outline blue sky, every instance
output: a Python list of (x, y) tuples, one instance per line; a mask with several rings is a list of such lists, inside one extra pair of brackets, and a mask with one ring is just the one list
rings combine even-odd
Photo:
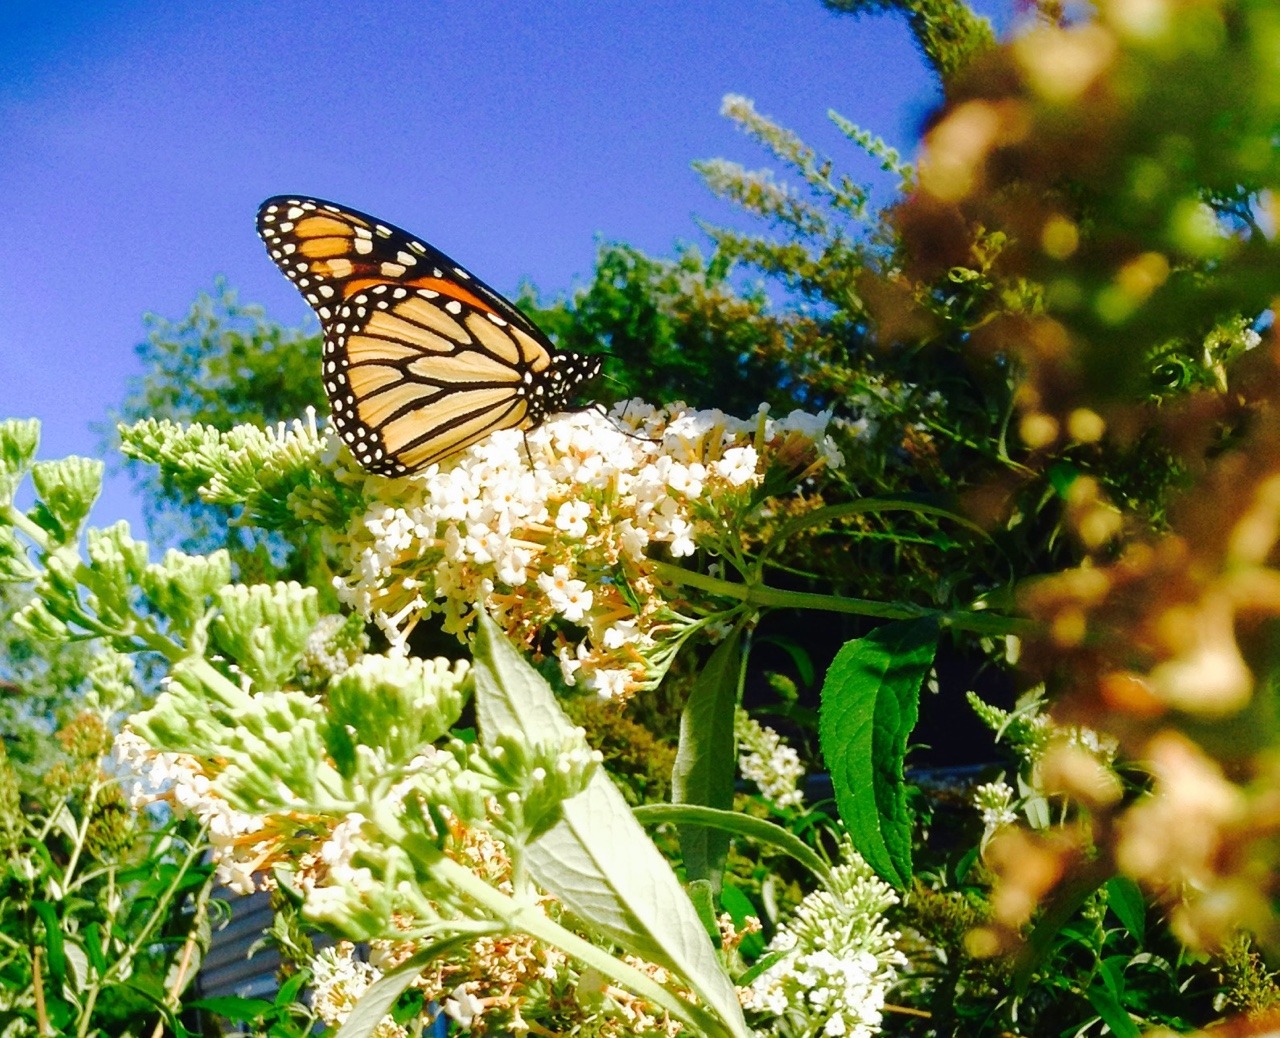
[[(270, 262), (252, 230), (256, 206), (266, 196), (290, 191), (319, 195), (371, 212), (429, 239), (503, 292), (527, 279), (551, 295), (586, 280), (599, 239), (622, 240), (663, 255), (679, 240), (700, 240), (694, 217), (727, 222), (733, 213), (707, 193), (689, 167), (693, 159), (720, 156), (763, 167), (769, 158), (718, 114), (722, 95), (738, 92), (823, 151), (858, 170), (858, 154), (825, 118), (831, 107), (910, 152), (919, 123), (937, 96), (900, 20), (835, 16), (814, 0), (654, 0), (644, 3), (539, 0), (352, 3), (44, 0), (42, 4), (0, 4), (0, 416), (39, 417), (44, 424), (42, 457), (97, 452), (93, 424), (122, 399), (128, 378), (142, 373), (133, 351), (147, 311), (178, 318), (218, 274), (286, 324), (303, 320), (306, 305)], [(99, 525), (126, 517), (141, 531), (140, 509), (123, 477), (115, 477), (92, 515)], [(986, 0), (978, 9), (999, 16), (1009, 0)]]

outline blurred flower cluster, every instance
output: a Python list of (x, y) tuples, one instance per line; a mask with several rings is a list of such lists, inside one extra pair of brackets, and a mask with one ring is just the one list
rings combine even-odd
[(559, 417), (530, 432), (502, 431), (447, 462), (385, 487), (351, 531), (340, 595), (347, 604), (378, 622), (394, 647), (402, 646), (421, 616), (439, 611), (449, 632), (463, 633), (473, 620), (475, 603), (483, 603), (519, 645), (558, 658), (565, 683), (592, 689), (604, 697), (622, 697), (658, 682), (684, 638), (715, 619), (717, 613), (663, 582), (654, 559), (691, 557), (699, 548), (736, 559), (744, 548), (745, 525), (780, 480), (785, 487), (843, 459), (826, 431), (827, 416), (795, 412), (783, 418), (734, 419), (719, 412), (654, 407), (635, 401), (617, 405), (609, 418), (595, 410)]
[[(955, 82), (925, 138), (917, 190), (896, 209), (916, 300), (933, 298), (938, 286), (968, 275), (986, 286), (972, 316), (972, 350), (1017, 366), (1014, 427), (1025, 450), (1025, 470), (988, 489), (991, 523), (1017, 523), (1010, 505), (1018, 488), (1045, 474), (1062, 500), (1061, 528), (1071, 538), (1073, 558), (1046, 578), (1024, 581), (1019, 602), (1037, 626), (1022, 660), (1029, 678), (1045, 682), (1057, 724), (1098, 732), (1102, 742), (1056, 738), (1037, 751), (1036, 788), (1070, 807), (1032, 819), (1032, 830), (991, 832), (984, 861), (999, 877), (992, 905), (1008, 936), (1087, 876), (1115, 867), (1164, 902), (1176, 936), (1192, 946), (1217, 950), (1242, 929), (1275, 946), (1274, 866), (1280, 831), (1276, 815), (1275, 634), (1279, 617), (1280, 351), (1270, 325), (1279, 268), (1274, 200), (1280, 165), (1274, 143), (1280, 100), (1270, 88), (1277, 40), (1274, 5), (1258, 0), (1101, 0), (1092, 18), (1047, 18), (978, 57)], [(1094, 478), (1096, 459), (1128, 454), (1149, 467), (1126, 480)], [(987, 789), (982, 802), (990, 823), (1007, 819), (1000, 789)], [(1157, 486), (1140, 477), (1159, 468), (1168, 475)]]

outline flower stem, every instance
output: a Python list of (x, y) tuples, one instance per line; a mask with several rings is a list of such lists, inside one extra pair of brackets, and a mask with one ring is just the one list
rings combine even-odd
[(657, 562), (654, 567), (661, 578), (677, 585), (692, 587), (720, 597), (731, 599), (759, 608), (784, 608), (807, 609), (890, 619), (914, 619), (934, 616), (942, 626), (991, 636), (1024, 635), (1034, 627), (1030, 620), (982, 611), (935, 609), (907, 604), (785, 590), (758, 584), (736, 583), (685, 569), (670, 563)]

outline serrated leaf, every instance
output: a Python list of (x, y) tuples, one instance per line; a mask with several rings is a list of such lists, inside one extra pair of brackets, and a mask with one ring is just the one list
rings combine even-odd
[[(678, 749), (672, 776), (671, 802), (726, 810), (732, 807), (736, 757), (734, 726), (741, 670), (741, 628), (735, 628), (716, 649), (698, 675), (681, 715)], [(730, 839), (724, 831), (685, 823), (678, 831), (686, 875), (690, 881), (708, 880), (714, 892), (718, 891)]]
[(839, 650), (823, 681), (819, 733), (822, 753), (832, 778), (838, 811), (857, 850), (882, 879), (905, 890), (911, 877), (911, 822), (902, 774), (907, 741), (918, 717), (919, 690), (934, 660), (938, 627), (931, 618), (885, 624), (862, 638), (848, 642)]
[[(672, 970), (736, 1038), (746, 1038), (748, 1031), (734, 989), (700, 923), (692, 905), (670, 867), (636, 821), (620, 792), (601, 768), (584, 791), (563, 804), (560, 819), (526, 849), (528, 865), (534, 879), (561, 900), (568, 909), (627, 950)], [(560, 739), (571, 726), (547, 684), (522, 657), (483, 610), (479, 614), (475, 648), (476, 710), (483, 742), (499, 732), (520, 732), (531, 742)]]

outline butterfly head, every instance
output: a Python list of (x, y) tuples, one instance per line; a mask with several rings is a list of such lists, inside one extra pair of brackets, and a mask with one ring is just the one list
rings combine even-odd
[(542, 372), (540, 379), (544, 392), (531, 403), (530, 414), (534, 425), (539, 424), (549, 416), (557, 413), (580, 410), (574, 403), (577, 388), (599, 375), (602, 367), (602, 357), (566, 352), (551, 354), (549, 366)]

